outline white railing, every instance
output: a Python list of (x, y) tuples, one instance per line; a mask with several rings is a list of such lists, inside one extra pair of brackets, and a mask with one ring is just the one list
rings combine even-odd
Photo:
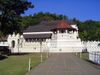
[(100, 64), (100, 51), (98, 52), (94, 51), (96, 52), (89, 52), (89, 60), (95, 63)]
[(0, 42), (0, 46), (9, 46), (8, 42)]

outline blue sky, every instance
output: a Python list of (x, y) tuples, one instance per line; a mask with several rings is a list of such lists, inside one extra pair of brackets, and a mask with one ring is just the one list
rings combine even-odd
[(39, 12), (48, 12), (52, 13), (61, 14), (68, 16), (70, 18), (74, 18), (74, 17), (82, 21), (88, 20), (90, 19), (100, 21), (100, 0), (28, 0), (29, 2), (33, 2), (32, 3), (35, 7), (33, 9), (29, 9), (26, 11), (25, 12), (23, 15), (28, 15), (33, 14)]

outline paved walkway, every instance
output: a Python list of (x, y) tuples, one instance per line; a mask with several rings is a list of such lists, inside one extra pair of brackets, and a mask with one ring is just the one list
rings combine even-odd
[(94, 67), (89, 63), (79, 58), (72, 54), (56, 54), (54, 55), (47, 60), (45, 62), (41, 64), (37, 67), (26, 74), (27, 75), (100, 75), (100, 69), (98, 69)]

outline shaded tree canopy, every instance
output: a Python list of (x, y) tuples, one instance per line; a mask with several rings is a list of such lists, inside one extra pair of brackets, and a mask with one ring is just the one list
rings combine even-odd
[(23, 12), (29, 8), (33, 8), (33, 5), (29, 2), (26, 0), (0, 0), (0, 32), (4, 34), (4, 35), (14, 32), (20, 32), (20, 26), (21, 28), (20, 23), (21, 19), (20, 15), (23, 13), (25, 13)]
[(100, 22), (98, 21), (88, 20), (84, 22), (80, 22), (78, 25), (79, 29), (79, 35), (81, 39), (81, 40), (86, 41), (92, 41), (97, 40), (95, 41), (100, 41)]

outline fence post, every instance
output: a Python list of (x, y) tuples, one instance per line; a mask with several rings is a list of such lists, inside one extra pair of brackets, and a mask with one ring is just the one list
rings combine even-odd
[(82, 56), (82, 52), (80, 52), (80, 59)]
[(49, 56), (49, 51), (47, 51), (46, 56), (47, 59)]
[(29, 58), (28, 69), (29, 72), (31, 69), (31, 58)]
[(77, 57), (77, 53), (76, 51), (76, 55)]

